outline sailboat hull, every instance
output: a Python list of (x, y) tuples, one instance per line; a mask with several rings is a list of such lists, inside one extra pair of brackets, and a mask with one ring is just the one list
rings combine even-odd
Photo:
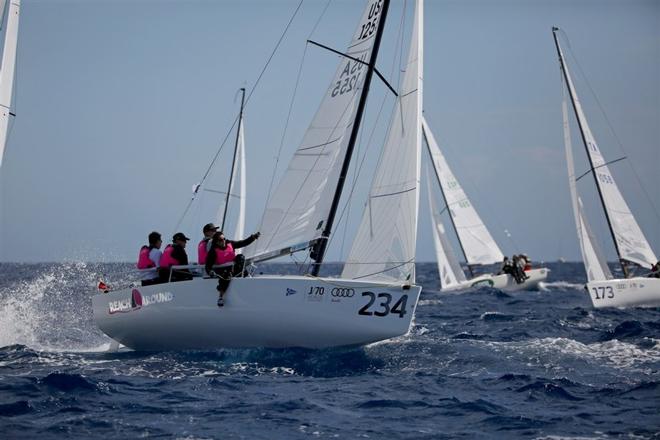
[(92, 296), (94, 319), (101, 330), (111, 338), (130, 348), (137, 350), (173, 350), (254, 347), (294, 347), (317, 348), (361, 345), (402, 335), (408, 332), (421, 290), (419, 286), (404, 287), (352, 280), (283, 276), (261, 276), (252, 278), (237, 278), (232, 281), (226, 294), (224, 307), (217, 307), (217, 279), (201, 279), (128, 289)]
[(536, 290), (539, 284), (547, 279), (549, 269), (545, 268), (527, 270), (525, 273), (529, 278), (522, 283), (517, 283), (511, 275), (505, 274), (498, 275), (490, 274), (486, 274), (478, 276), (469, 280), (441, 288), (441, 292), (457, 292), (480, 287), (489, 287), (499, 289), (505, 291)]
[(595, 308), (614, 307), (660, 307), (660, 279), (656, 278), (635, 277), (627, 279), (616, 279), (588, 282), (586, 287)]

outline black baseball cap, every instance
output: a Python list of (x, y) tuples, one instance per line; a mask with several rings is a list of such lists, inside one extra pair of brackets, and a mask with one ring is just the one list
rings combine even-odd
[(207, 223), (203, 228), (203, 233), (210, 231), (216, 231), (220, 228), (212, 223)]
[(183, 240), (187, 241), (191, 239), (187, 237), (183, 234), (184, 233), (179, 232), (173, 235), (173, 242), (175, 242), (178, 240)]

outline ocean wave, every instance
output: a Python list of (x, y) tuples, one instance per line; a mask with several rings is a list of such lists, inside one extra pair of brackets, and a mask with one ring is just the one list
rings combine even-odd
[(541, 338), (522, 341), (505, 342), (499, 341), (473, 341), (478, 344), (484, 344), (496, 351), (514, 354), (527, 359), (531, 362), (552, 365), (559, 369), (564, 365), (573, 365), (575, 361), (587, 360), (600, 366), (606, 365), (617, 370), (634, 371), (641, 373), (650, 373), (655, 370), (660, 359), (660, 343), (649, 349), (641, 349), (633, 344), (616, 340), (586, 344), (567, 338)]
[(91, 302), (89, 298), (89, 292), (93, 287), (98, 276), (96, 270), (89, 268), (87, 264), (78, 262), (44, 267), (42, 271), (30, 279), (16, 281), (0, 289), (0, 347), (20, 344), (42, 351), (54, 351), (83, 350), (99, 346), (105, 338), (92, 322)]
[(554, 291), (561, 290), (559, 291), (571, 290), (584, 291), (584, 283), (574, 283), (566, 281), (555, 281), (551, 282), (539, 282), (539, 291)]

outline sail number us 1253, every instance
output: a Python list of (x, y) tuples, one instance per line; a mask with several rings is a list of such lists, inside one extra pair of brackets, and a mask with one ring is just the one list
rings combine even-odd
[(402, 319), (407, 312), (406, 308), (407, 304), (408, 295), (403, 295), (392, 305), (393, 296), (388, 293), (376, 293), (368, 291), (366, 292), (362, 292), (362, 297), (368, 297), (369, 301), (357, 311), (359, 315), (383, 317), (392, 314), (398, 315)]

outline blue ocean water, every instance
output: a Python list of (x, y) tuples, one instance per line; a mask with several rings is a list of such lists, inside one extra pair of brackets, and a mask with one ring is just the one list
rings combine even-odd
[(418, 264), (418, 281), (424, 288), (410, 335), (361, 348), (322, 350), (221, 350), (206, 352), (106, 353), (110, 341), (93, 325), (90, 299), (100, 275), (112, 284), (131, 278), (131, 265), (70, 263), (57, 265), (0, 264), (0, 438), (74, 438), (289, 439), (325, 438), (462, 439), (482, 438), (561, 439), (660, 438), (660, 309), (594, 310), (581, 284), (585, 279), (581, 263), (550, 264), (551, 277), (541, 290), (508, 294), (494, 289), (479, 289), (456, 295), (440, 295), (435, 264)]

